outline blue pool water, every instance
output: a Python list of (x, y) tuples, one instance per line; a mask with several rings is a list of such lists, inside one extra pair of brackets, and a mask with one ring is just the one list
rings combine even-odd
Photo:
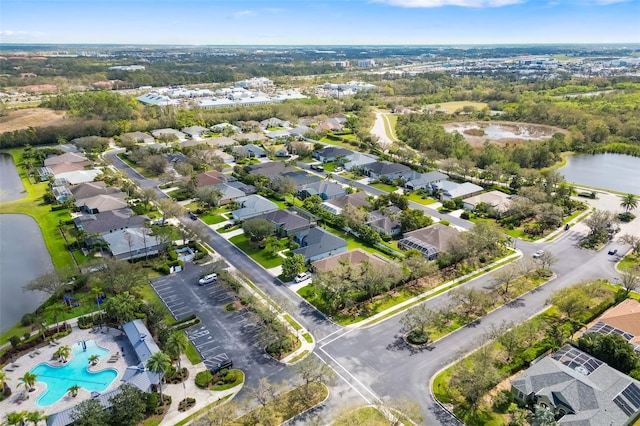
[[(118, 374), (117, 370), (111, 369), (103, 370), (95, 373), (88, 370), (90, 356), (95, 354), (99, 355), (102, 362), (107, 356), (109, 351), (96, 345), (94, 340), (86, 340), (86, 351), (83, 351), (81, 342), (72, 345), (72, 354), (71, 361), (63, 365), (53, 367), (47, 364), (39, 364), (30, 372), (37, 375), (37, 381), (46, 383), (47, 387), (45, 393), (38, 398), (37, 405), (43, 407), (48, 406), (56, 402), (65, 395), (70, 387), (76, 384), (88, 391), (103, 391), (111, 384)], [(54, 350), (48, 348), (44, 350)]]

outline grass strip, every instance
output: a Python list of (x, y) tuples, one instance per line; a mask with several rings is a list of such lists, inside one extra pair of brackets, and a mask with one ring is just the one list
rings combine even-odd
[(308, 350), (304, 350), (304, 351), (293, 358), (288, 362), (288, 364), (292, 364), (300, 360), (306, 356), (309, 352)]
[(233, 395), (228, 395), (208, 405), (195, 413), (192, 414), (186, 418), (181, 421), (176, 423), (174, 426), (184, 426), (191, 423), (193, 419), (203, 415), (211, 409), (216, 406), (223, 403)]

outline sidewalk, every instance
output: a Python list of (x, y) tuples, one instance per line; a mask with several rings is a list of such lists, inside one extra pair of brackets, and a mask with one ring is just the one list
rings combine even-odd
[(403, 308), (412, 305), (413, 303), (420, 302), (429, 298), (432, 294), (437, 293), (455, 286), (457, 284), (470, 278), (474, 279), (482, 276), (484, 272), (499, 264), (504, 263), (501, 267), (522, 256), (521, 250), (515, 250), (515, 252), (508, 256), (490, 264), (471, 273), (453, 280), (444, 283), (428, 291), (391, 307), (364, 320), (347, 326), (344, 328), (363, 328), (373, 323), (377, 323), (379, 319), (384, 318), (389, 314), (389, 318), (405, 311)]

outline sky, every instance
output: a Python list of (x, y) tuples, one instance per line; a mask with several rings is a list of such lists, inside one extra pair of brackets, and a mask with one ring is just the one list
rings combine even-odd
[(566, 43), (640, 43), (640, 0), (0, 0), (0, 43), (116, 44), (261, 45), (314, 45), (473, 44)]

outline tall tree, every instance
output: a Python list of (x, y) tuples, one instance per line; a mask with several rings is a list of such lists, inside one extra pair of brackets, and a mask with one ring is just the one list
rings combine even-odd
[(124, 293), (111, 297), (105, 303), (105, 311), (108, 317), (114, 320), (119, 324), (123, 324), (132, 320), (135, 318), (135, 314), (140, 310), (140, 302), (133, 295), (128, 292), (124, 292)]
[(77, 405), (71, 414), (71, 418), (73, 421), (74, 426), (104, 426), (110, 424), (110, 416), (100, 401), (96, 399), (88, 399)]
[(32, 423), (34, 425), (32, 426), (36, 426), (41, 422), (42, 422), (46, 420), (46, 416), (45, 416), (43, 411), (33, 411), (27, 413), (25, 420)]
[(264, 219), (258, 218), (253, 218), (255, 219), (250, 219), (244, 222), (242, 226), (244, 233), (250, 240), (250, 241), (255, 243), (263, 241), (266, 237), (274, 233), (274, 225), (270, 222)]
[(621, 199), (620, 206), (626, 211), (624, 212), (628, 213), (632, 210), (637, 208), (638, 206), (638, 198), (635, 194), (629, 193), (622, 196), (621, 195)]
[(146, 188), (141, 191), (140, 196), (141, 199), (147, 210), (149, 210), (150, 204), (150, 203), (154, 202), (157, 198), (157, 194), (155, 189), (153, 188)]
[(157, 201), (159, 208), (163, 215), (163, 219), (180, 217), (184, 215), (186, 211), (184, 207), (171, 199), (167, 198), (162, 198)]
[(150, 371), (159, 375), (159, 392), (161, 401), (163, 401), (162, 387), (162, 383), (164, 376), (169, 370), (171, 363), (171, 359), (165, 352), (160, 351), (151, 355), (147, 361), (146, 368)]
[(189, 346), (189, 341), (187, 337), (183, 331), (177, 331), (169, 336), (165, 345), (167, 354), (172, 358), (177, 359), (178, 365), (178, 369), (181, 370), (181, 355), (185, 353)]
[(24, 387), (27, 390), (31, 391), (33, 388), (37, 379), (37, 375), (29, 372), (25, 372), (23, 376), (19, 378), (20, 382), (20, 385)]
[(144, 393), (132, 385), (126, 384), (119, 387), (120, 392), (109, 399), (111, 406), (111, 417), (110, 424), (121, 426), (135, 426), (145, 419), (146, 402)]

